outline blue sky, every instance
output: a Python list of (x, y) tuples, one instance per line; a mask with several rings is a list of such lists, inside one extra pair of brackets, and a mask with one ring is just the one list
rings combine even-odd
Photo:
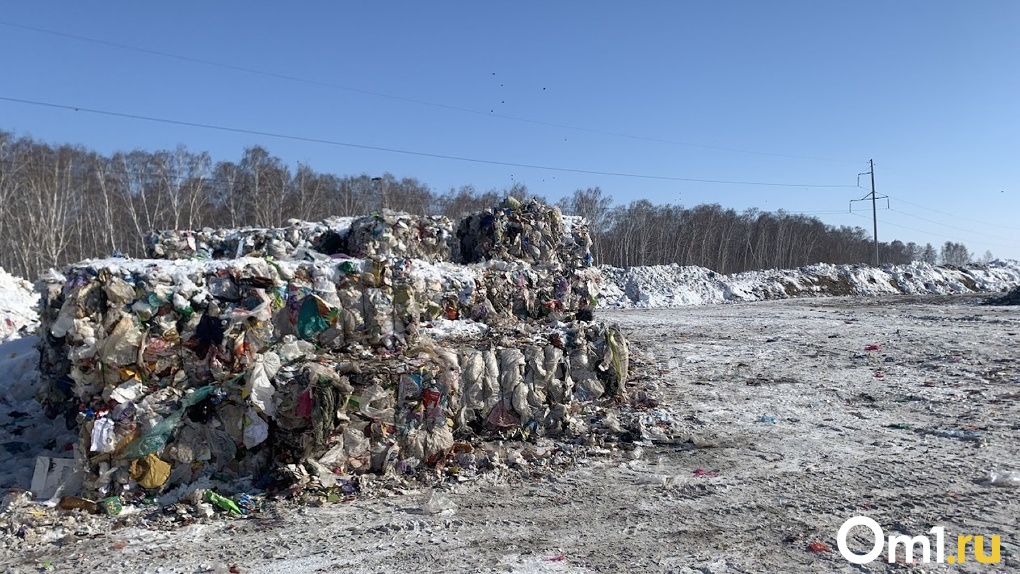
[[(0, 101), (0, 128), (54, 143), (77, 143), (102, 152), (167, 149), (182, 144), (220, 160), (237, 160), (245, 146), (261, 144), (288, 163), (306, 162), (321, 172), (416, 177), (440, 191), (470, 183), (481, 191), (521, 183), (554, 201), (578, 188), (599, 186), (619, 204), (644, 198), (656, 203), (718, 203), (726, 207), (810, 212), (829, 224), (871, 227), (871, 214), (863, 203), (847, 214), (849, 200), (866, 196), (866, 189), (698, 183), (676, 178), (852, 186), (873, 157), (879, 194), (890, 195), (890, 210), (879, 211), (879, 239), (924, 242), (962, 241), (975, 253), (1020, 259), (1020, 3), (1011, 1), (927, 1), (883, 2), (384, 2), (9, 2), (0, 16), (0, 47), (6, 56), (0, 96), (360, 145), (513, 164), (479, 163), (149, 122)], [(89, 38), (134, 49), (39, 32), (10, 24)], [(646, 176), (636, 177), (539, 169), (523, 165)]]

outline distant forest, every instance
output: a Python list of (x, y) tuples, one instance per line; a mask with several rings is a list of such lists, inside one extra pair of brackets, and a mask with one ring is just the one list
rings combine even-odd
[[(453, 218), (494, 206), (507, 194), (522, 199), (533, 197), (523, 184), (500, 190), (477, 191), (471, 184), (440, 193), (414, 178), (355, 176), (321, 173), (301, 162), (293, 169), (260, 145), (247, 148), (238, 162), (213, 161), (208, 153), (179, 148), (168, 151), (135, 151), (105, 156), (80, 146), (54, 146), (0, 130), (0, 234), (7, 249), (0, 251), (0, 266), (17, 275), (32, 279), (50, 267), (57, 267), (86, 258), (107, 256), (118, 251), (130, 256), (142, 256), (145, 236), (150, 230), (256, 226), (284, 226), (291, 217), (316, 221), (331, 216), (365, 215), (381, 208)], [(859, 227), (832, 227), (811, 216), (753, 209), (739, 212), (716, 205), (655, 205), (643, 199), (618, 206), (598, 188), (579, 189), (557, 203), (564, 213), (585, 216), (590, 223), (596, 262), (622, 267), (661, 264), (698, 265), (723, 273), (772, 268), (789, 268), (814, 263), (869, 263), (874, 253), (870, 233)], [(961, 265), (972, 259), (964, 244), (948, 242), (939, 249), (896, 240), (879, 244), (882, 263), (905, 263), (913, 260)]]

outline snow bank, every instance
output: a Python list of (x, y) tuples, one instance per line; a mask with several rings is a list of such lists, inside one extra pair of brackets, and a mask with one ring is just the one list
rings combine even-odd
[(34, 291), (31, 283), (25, 280), (10, 274), (0, 267), (0, 341), (19, 338), (19, 331), (25, 326), (27, 331), (33, 331), (38, 322), (37, 304), (40, 296)]
[(36, 456), (68, 456), (64, 448), (74, 437), (67, 432), (63, 419), (54, 421), (47, 418), (34, 398), (39, 379), (37, 337), (33, 335), (38, 324), (38, 306), (39, 296), (28, 281), (11, 275), (0, 268), (0, 458), (5, 462), (0, 469), (0, 488), (16, 487), (27, 489), (31, 480)]
[(703, 267), (671, 265), (634, 267), (626, 269), (604, 266), (599, 268), (602, 278), (599, 295), (600, 306), (622, 308), (667, 308), (738, 301), (754, 301), (809, 296), (866, 296), (888, 294), (958, 294), (978, 292), (1004, 292), (1020, 284), (1020, 260), (997, 260), (985, 265), (973, 265), (960, 268), (936, 266), (919, 262), (902, 265), (887, 265), (880, 268), (856, 265), (817, 264), (796, 269), (752, 271), (723, 276)]

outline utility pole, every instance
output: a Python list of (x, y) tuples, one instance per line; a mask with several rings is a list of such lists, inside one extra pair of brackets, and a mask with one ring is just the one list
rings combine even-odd
[[(850, 210), (852, 214), (852, 202), (871, 200), (873, 212), (874, 253), (874, 264), (876, 267), (880, 265), (878, 236), (877, 225), (877, 207), (876, 202), (878, 198), (876, 194), (874, 172), (873, 159), (869, 161), (869, 172), (863, 172), (858, 174), (858, 187), (860, 175), (870, 175), (871, 183), (871, 193), (860, 199), (856, 200), (851, 200), (850, 205)], [(887, 196), (883, 196), (880, 198), (887, 198)]]
[(879, 248), (877, 228), (877, 214), (875, 186), (873, 160), (872, 158), (869, 162), (869, 170), (871, 182), (871, 196), (873, 211), (874, 250), (875, 252), (875, 265), (877, 268), (880, 264), (879, 255)]
[(380, 213), (384, 209), (388, 209), (387, 186), (386, 178), (380, 177), (372, 177), (371, 181), (376, 184), (376, 192), (380, 199), (380, 206), (381, 204)]

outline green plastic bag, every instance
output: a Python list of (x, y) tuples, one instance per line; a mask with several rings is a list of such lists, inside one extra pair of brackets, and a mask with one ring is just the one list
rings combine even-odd
[(206, 385), (185, 396), (182, 402), (182, 407), (155, 425), (150, 430), (127, 445), (122, 455), (126, 459), (138, 459), (161, 450), (167, 443), (173, 432), (180, 423), (186, 409), (200, 402), (209, 396), (213, 390), (212, 386)]
[(313, 295), (306, 298), (302, 304), (297, 321), (297, 333), (299, 337), (305, 340), (311, 340), (316, 335), (329, 327), (328, 323), (324, 317), (329, 314), (329, 308), (327, 304), (317, 297)]

